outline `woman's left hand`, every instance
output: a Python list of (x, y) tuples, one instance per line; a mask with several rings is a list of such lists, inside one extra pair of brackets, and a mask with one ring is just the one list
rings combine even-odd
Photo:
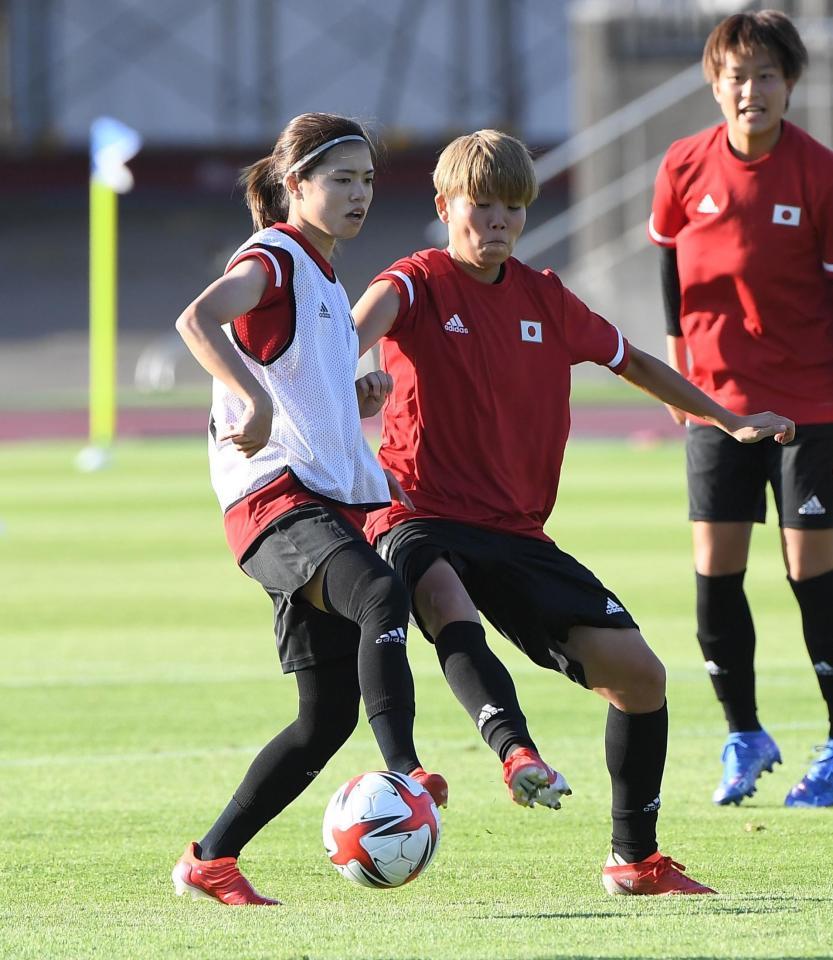
[(393, 379), (387, 372), (377, 370), (369, 373), (357, 380), (355, 384), (360, 416), (362, 419), (372, 417), (379, 413), (393, 389)]

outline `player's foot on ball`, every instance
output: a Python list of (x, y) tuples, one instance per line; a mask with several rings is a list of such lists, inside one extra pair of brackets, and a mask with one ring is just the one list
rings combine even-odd
[(571, 790), (565, 778), (551, 767), (532, 749), (522, 747), (515, 750), (503, 763), (503, 776), (513, 801), (522, 806), (533, 807), (537, 804), (556, 810), (561, 808), (560, 797), (571, 795)]
[(437, 807), (447, 807), (448, 803), (448, 785), (444, 777), (438, 773), (428, 773), (422, 767), (418, 767), (410, 772), (409, 776), (420, 784), (428, 791)]
[(644, 860), (634, 863), (620, 863), (614, 854), (610, 855), (602, 873), (602, 882), (605, 889), (610, 895), (682, 895), (715, 894), (715, 890), (696, 881), (684, 874), (685, 866), (657, 852)]
[(185, 851), (174, 867), (171, 875), (177, 896), (189, 893), (193, 899), (204, 898), (213, 899), (228, 905), (281, 905), (281, 901), (265, 897), (257, 893), (238, 868), (236, 858), (228, 857), (212, 860), (200, 860), (196, 853), (196, 843), (192, 842), (186, 847)]
[(724, 766), (723, 778), (713, 794), (713, 802), (719, 805), (740, 804), (744, 797), (750, 797), (756, 792), (756, 782), (763, 772), (772, 772), (774, 764), (782, 762), (779, 748), (765, 730), (731, 733), (725, 742), (721, 758)]
[(785, 805), (789, 807), (833, 807), (833, 737), (825, 745), (816, 748), (820, 755), (810, 767), (807, 773), (790, 791), (785, 800)]

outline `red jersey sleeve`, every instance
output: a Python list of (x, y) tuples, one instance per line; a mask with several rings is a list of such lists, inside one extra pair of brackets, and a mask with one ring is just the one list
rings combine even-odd
[(648, 226), (649, 237), (655, 244), (673, 248), (676, 244), (676, 236), (688, 221), (683, 206), (675, 192), (669, 162), (668, 152), (661, 162), (656, 178), (652, 208)]
[(629, 359), (629, 344), (617, 327), (589, 309), (586, 304), (561, 283), (554, 274), (548, 274), (560, 285), (562, 300), (562, 320), (564, 336), (572, 364), (589, 361), (609, 368), (618, 375), (626, 369)]
[(833, 281), (833, 186), (828, 186), (821, 206), (820, 223), (822, 258), (822, 266), (826, 276), (829, 280)]
[(386, 335), (390, 337), (395, 337), (401, 332), (405, 324), (415, 316), (417, 300), (424, 295), (422, 271), (419, 266), (412, 260), (406, 258), (395, 263), (389, 268), (372, 279), (371, 285), (382, 280), (390, 281), (396, 288), (399, 295), (399, 310), (392, 326)]
[(245, 259), (256, 258), (263, 266), (269, 278), (258, 305), (246, 314), (235, 319), (232, 325), (232, 332), (236, 343), (249, 357), (263, 364), (273, 362), (286, 348), (294, 336), (295, 313), (292, 292), (293, 260), (287, 251), (273, 247), (254, 246), (240, 252), (228, 265), (226, 272)]

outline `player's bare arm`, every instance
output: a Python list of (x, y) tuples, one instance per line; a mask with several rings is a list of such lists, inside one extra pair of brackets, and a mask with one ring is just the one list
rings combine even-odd
[(393, 389), (393, 378), (383, 370), (375, 370), (358, 379), (355, 384), (360, 416), (363, 420), (374, 416), (380, 412)]
[(665, 363), (631, 345), (629, 364), (621, 375), (624, 379), (665, 403), (714, 424), (742, 443), (752, 443), (770, 437), (783, 444), (791, 441), (795, 434), (795, 424), (788, 418), (769, 412), (746, 416), (736, 415), (714, 401)]
[[(685, 341), (683, 337), (668, 334), (666, 338), (667, 362), (672, 369), (687, 379), (688, 369), (688, 361)], [(685, 413), (677, 407), (666, 404), (666, 408), (674, 421), (679, 425), (685, 425), (686, 419)]]
[(359, 339), (359, 356), (363, 355), (390, 331), (397, 317), (400, 306), (399, 294), (395, 285), (388, 281), (380, 280), (369, 287), (353, 307), (352, 311)]
[(227, 425), (227, 431), (218, 436), (218, 440), (231, 440), (248, 459), (265, 446), (270, 436), (273, 412), (271, 399), (246, 367), (222, 330), (223, 325), (248, 312), (259, 303), (267, 284), (267, 273), (257, 260), (245, 259), (212, 284), (184, 310), (176, 322), (177, 330), (195, 358), (207, 372), (222, 382), (245, 403), (245, 411), (239, 423)]

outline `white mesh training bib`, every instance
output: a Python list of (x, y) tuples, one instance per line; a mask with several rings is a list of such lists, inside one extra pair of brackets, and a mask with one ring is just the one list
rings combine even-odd
[(249, 247), (279, 247), (290, 255), (294, 265), (292, 281), (295, 309), (294, 333), (290, 343), (278, 358), (264, 365), (242, 352), (233, 339), (230, 324), (223, 329), (243, 362), (272, 398), (274, 411), (269, 444), (249, 460), (235, 449), (232, 442), (215, 440), (238, 422), (245, 404), (221, 382), (214, 378), (209, 439), (209, 458), (212, 483), (223, 510), (274, 480), (288, 468), (308, 490), (340, 503), (366, 506), (387, 504), (390, 500), (386, 479), (362, 432), (354, 384), (358, 357), (358, 340), (345, 290), (337, 279), (330, 280), (299, 243), (276, 228), (268, 228), (256, 233), (237, 250), (230, 263)]

